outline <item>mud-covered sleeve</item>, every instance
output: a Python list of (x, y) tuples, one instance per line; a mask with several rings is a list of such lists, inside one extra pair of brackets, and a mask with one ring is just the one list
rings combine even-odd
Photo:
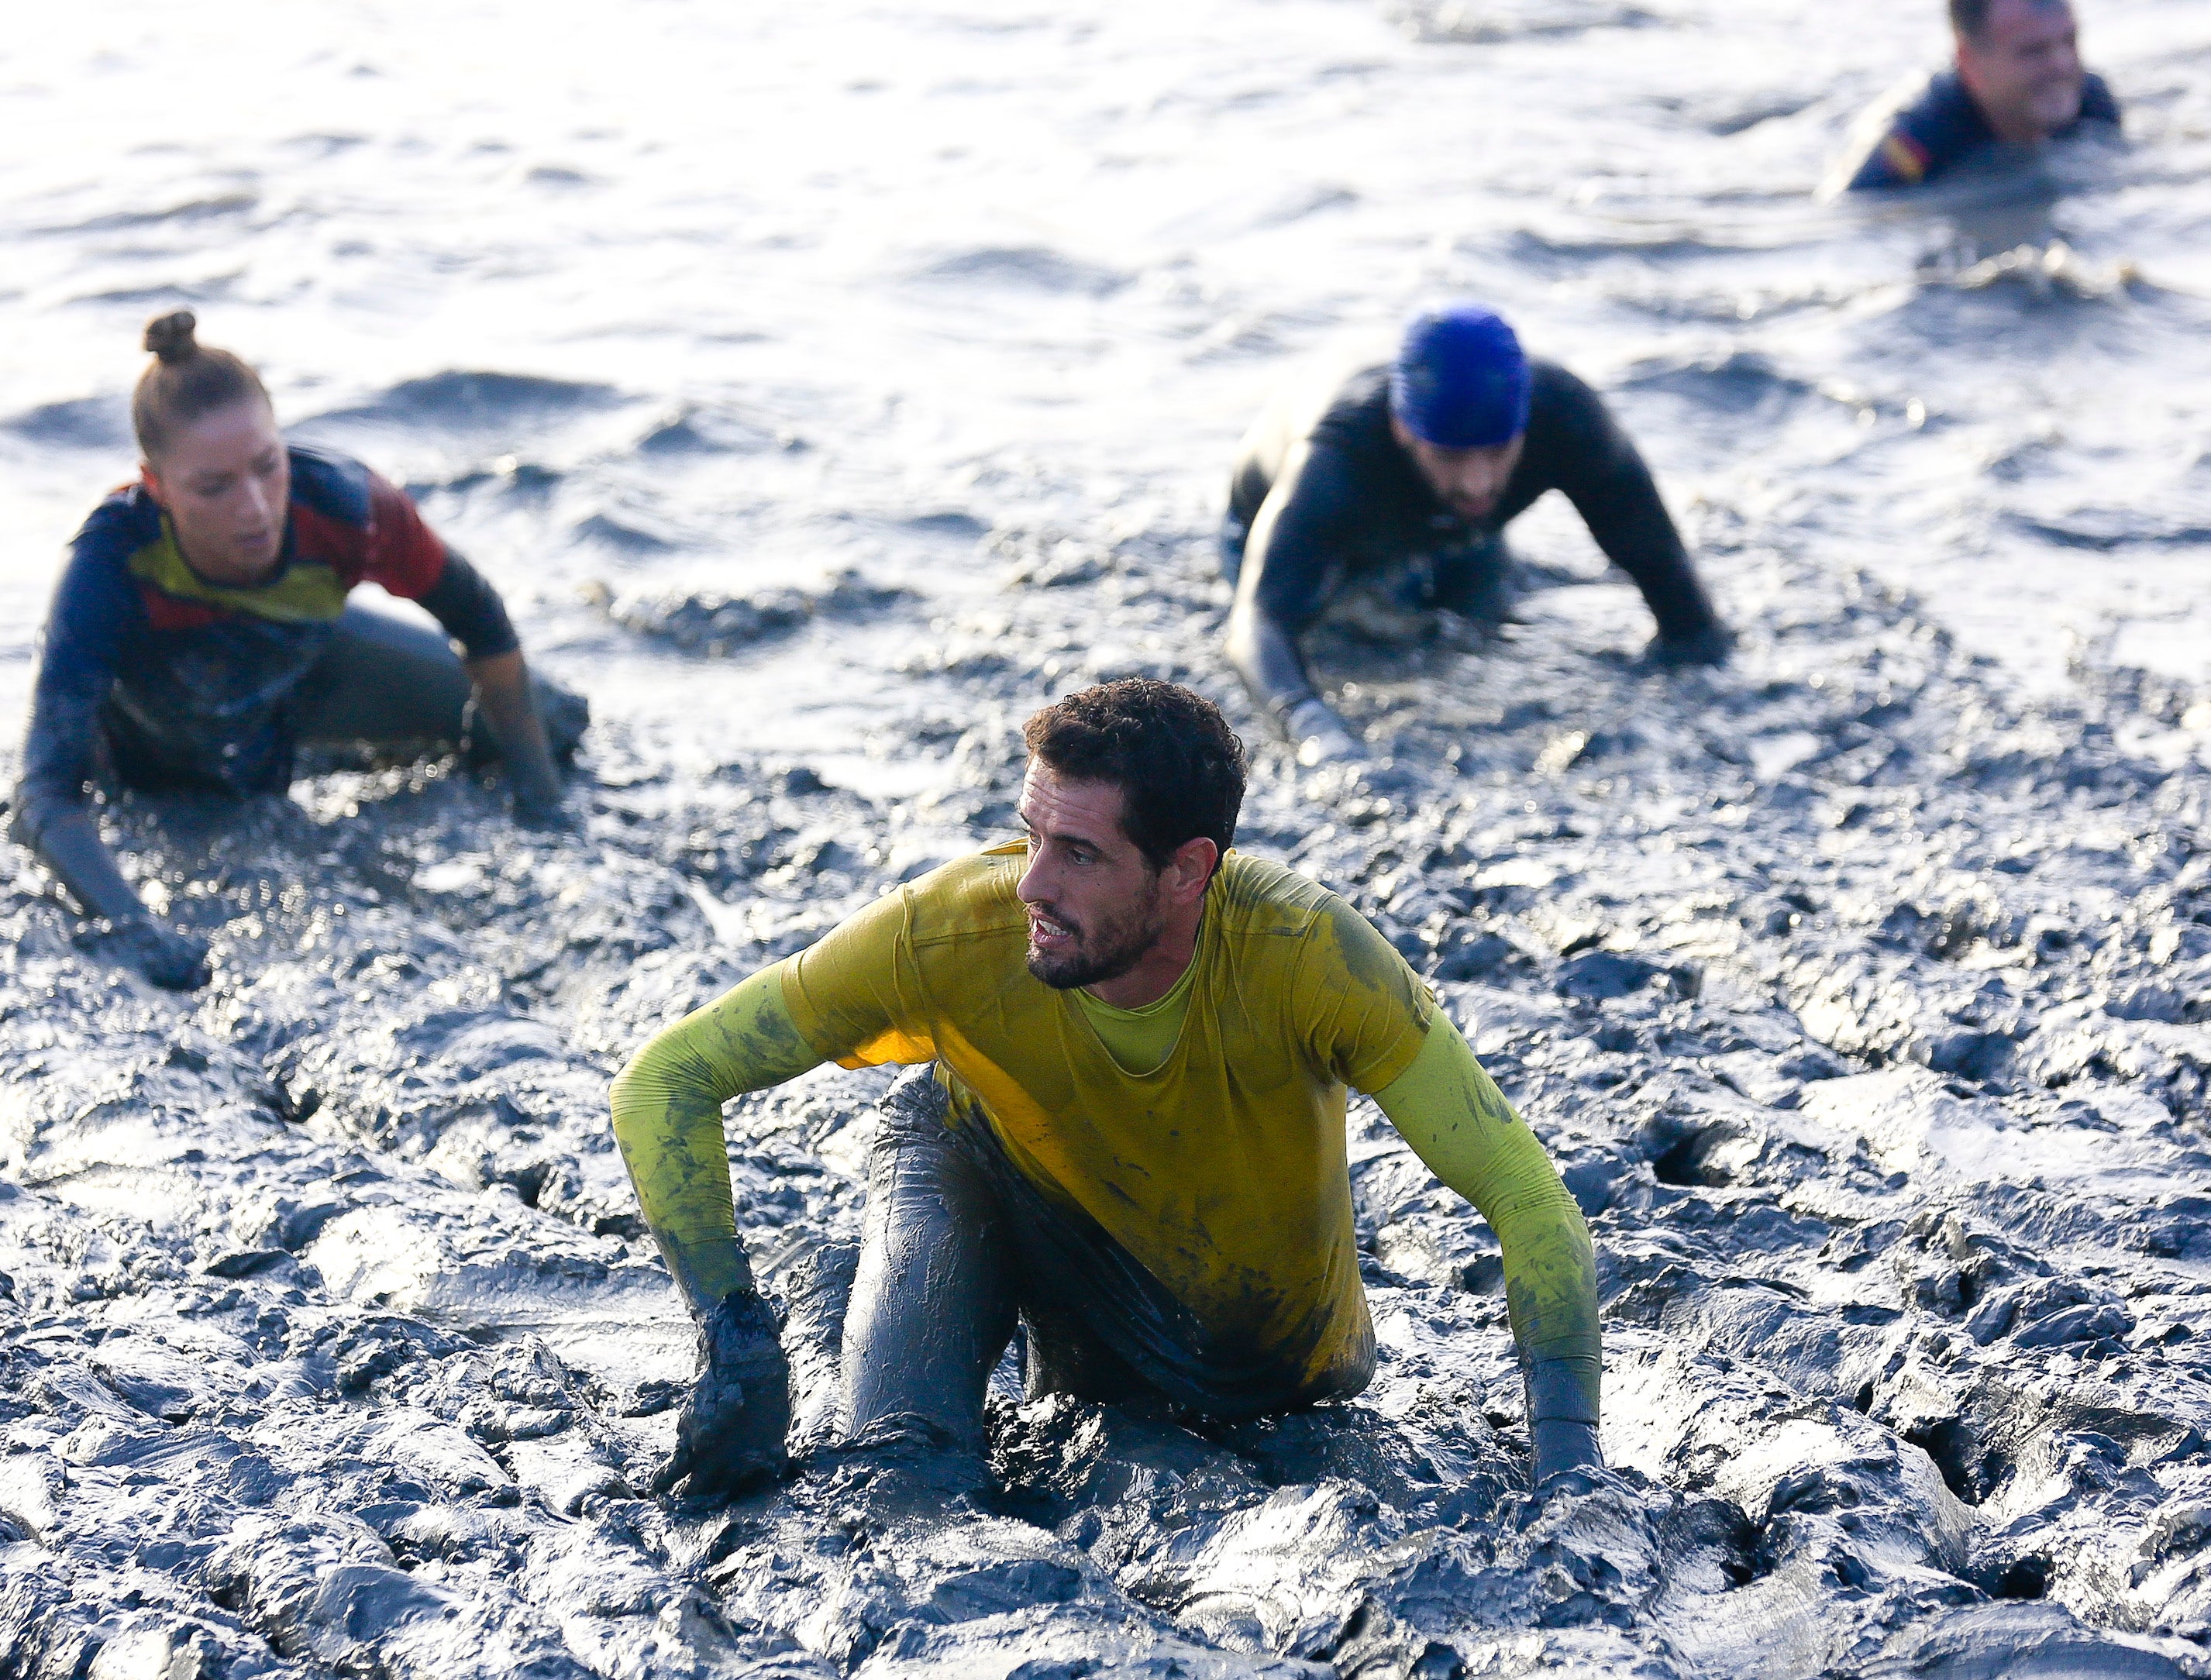
[(731, 1097), (793, 1079), (826, 1060), (796, 1029), (784, 1004), (784, 963), (758, 972), (713, 1002), (656, 1035), (618, 1076), (610, 1091), (614, 1132), (648, 1224), (694, 1305), (750, 1285), (749, 1273), (738, 1247), (721, 1108)]
[(1373, 1094), (1401, 1075), (1419, 1054), (1433, 1009), (1432, 996), (1396, 949), (1349, 903), (1330, 895), (1297, 970), (1292, 1000), (1304, 1037), (1319, 1069), (1355, 1090)]
[(1566, 370), (1553, 366), (1543, 368), (1547, 474), (1572, 502), (1602, 553), (1636, 583), (1653, 613), (1662, 635), (1669, 639), (1693, 638), (1710, 629), (1717, 617), (1646, 464), (1597, 392)]
[(1455, 1024), (1439, 1010), (1412, 1066), (1374, 1095), (1393, 1125), (1436, 1176), (1473, 1205), (1495, 1232), (1501, 1247), (1508, 1309), (1521, 1357), (1526, 1362), (1564, 1361), (1587, 1402), (1586, 1417), (1594, 1421), (1600, 1380), (1600, 1341), (1593, 1249), (1585, 1222), (1541, 1144), (1481, 1066)]
[(1260, 612), (1293, 633), (1308, 629), (1324, 610), (1357, 528), (1360, 486), (1356, 463), (1344, 449), (1306, 441), (1293, 450), (1252, 520), (1245, 546), (1239, 585)]
[(461, 643), (470, 659), (490, 657), (515, 650), (520, 644), (499, 593), (461, 554), (447, 550), (439, 577), (416, 599), (452, 638)]
[(2085, 77), (2078, 121), (2103, 124), (2117, 129), (2123, 127), (2120, 106), (2105, 81), (2099, 74), (2089, 73)]
[(908, 939), (912, 889), (901, 886), (848, 918), (820, 941), (785, 963), (784, 995), (792, 1021), (822, 1057), (851, 1068), (887, 1064), (913, 1065), (933, 1060), (936, 1048), (915, 1002), (920, 989)]
[(119, 565), (106, 563), (87, 527), (57, 588), (43, 639), (17, 799), (19, 825), (24, 838), (34, 845), (54, 814), (80, 807), (95, 768), (100, 710), (114, 681), (126, 636), (142, 611), (135, 584)]

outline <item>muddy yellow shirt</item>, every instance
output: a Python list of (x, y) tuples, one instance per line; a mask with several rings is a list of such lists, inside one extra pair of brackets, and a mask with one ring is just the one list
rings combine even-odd
[(955, 1116), (990, 1127), (1011, 1161), (1044, 1191), (1077, 1204), (1220, 1339), (1295, 1356), (1311, 1377), (1371, 1354), (1371, 1333), (1359, 1277), (1345, 1151), (1346, 1086), (1376, 1091), (1412, 1065), (1425, 1037), (1432, 1001), (1401, 958), (1366, 921), (1318, 885), (1266, 861), (1231, 855), (1209, 889), (1190, 975), (1187, 1011), (1172, 1050), (1153, 1072), (1134, 1075), (1118, 1064), (1078, 1000), (1036, 980), (1025, 966), (1028, 919), (1015, 890), (1027, 860), (1020, 844), (953, 863), (877, 902), (787, 964), (783, 996), (793, 1025), (815, 1049), (849, 1066), (936, 1061), (952, 1076)]
[[(1388, 1115), (1439, 1176), (1482, 1209), (1503, 1246), (1509, 1306), (1524, 1358), (1570, 1358), (1593, 1416), (1599, 1369), (1593, 1263), (1586, 1230), (1542, 1150), (1396, 951), (1356, 911), (1313, 881), (1232, 852), (1209, 890), (1191, 967), (1150, 1020), (1039, 982), (1026, 969), (1027, 916), (1014, 891), (1027, 861), (1020, 844), (956, 861), (876, 901), (807, 951), (762, 972), (656, 1037), (615, 1082), (615, 1127), (649, 1221), (688, 1294), (709, 1300), (742, 1283), (721, 1131), (720, 1103), (833, 1058), (847, 1066), (936, 1061), (953, 1098), (954, 1124), (988, 1127), (1005, 1157), (1049, 1199), (1085, 1212), (1216, 1338), (1295, 1369), (1311, 1394), (1357, 1387), (1372, 1356), (1372, 1334), (1359, 1273), (1346, 1157), (1346, 1087), (1376, 1094)], [(1180, 1012), (1178, 1031), (1148, 1031)]]

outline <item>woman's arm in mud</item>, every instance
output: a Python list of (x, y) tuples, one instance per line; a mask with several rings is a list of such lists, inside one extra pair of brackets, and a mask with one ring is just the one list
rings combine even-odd
[(487, 578), (461, 555), (441, 545), (442, 563), (435, 582), (421, 593), (418, 601), (465, 650), (465, 667), (474, 686), (478, 708), (511, 780), (518, 814), (526, 820), (548, 819), (560, 810), (560, 786), (519, 644), (500, 596)]
[(1414, 1064), (1374, 1097), (1397, 1130), (1438, 1177), (1474, 1205), (1495, 1231), (1502, 1248), (1508, 1308), (1521, 1358), (1530, 1371), (1530, 1417), (1568, 1417), (1593, 1426), (1597, 1422), (1601, 1356), (1593, 1249), (1584, 1221), (1541, 1145), (1481, 1066), (1457, 1028), (1438, 1010)]
[(88, 912), (118, 925), (149, 917), (142, 899), (123, 874), (100, 835), (91, 811), (82, 807), (70, 807), (27, 813), (18, 834)]
[(649, 1226), (694, 1315), (703, 1317), (729, 1295), (750, 1292), (754, 1281), (736, 1232), (722, 1116), (722, 1104), (737, 1095), (783, 1083), (827, 1060), (798, 1033), (784, 1003), (782, 964), (756, 973), (715, 1001), (657, 1034), (629, 1063), (611, 1088), (614, 1132)]
[(493, 736), (512, 785), (517, 813), (526, 820), (548, 819), (560, 809), (560, 787), (522, 653), (518, 650), (466, 661), (466, 668), (474, 686), (480, 711)]

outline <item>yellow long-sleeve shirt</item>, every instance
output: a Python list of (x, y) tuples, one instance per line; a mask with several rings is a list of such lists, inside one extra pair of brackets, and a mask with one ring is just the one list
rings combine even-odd
[(1027, 916), (1014, 891), (1026, 860), (1019, 844), (956, 861), (865, 908), (809, 950), (765, 970), (655, 1038), (616, 1081), (615, 1127), (650, 1224), (711, 1291), (741, 1278), (720, 1117), (722, 1103), (833, 1059), (847, 1066), (936, 1061), (953, 1096), (953, 1123), (987, 1126), (1007, 1157), (1049, 1199), (1084, 1211), (1216, 1337), (1296, 1367), (1316, 1393), (1372, 1357), (1372, 1330), (1359, 1275), (1345, 1151), (1346, 1089), (1371, 1092), (1425, 1162), (1488, 1218), (1503, 1247), (1508, 1304), (1523, 1358), (1571, 1360), (1595, 1415), (1598, 1349), (1593, 1260), (1585, 1226), (1542, 1149), (1396, 951), (1341, 898), (1281, 867), (1231, 853), (1209, 890), (1190, 972), (1160, 1008), (1134, 1021), (1102, 1020), (1095, 1000), (1044, 986), (1026, 968)]

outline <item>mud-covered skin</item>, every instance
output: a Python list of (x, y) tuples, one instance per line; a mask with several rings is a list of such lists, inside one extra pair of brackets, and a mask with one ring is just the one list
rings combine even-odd
[(1905, 601), (1698, 533), (1747, 629), (1737, 666), (1721, 675), (1639, 673), (1633, 595), (1605, 587), (1539, 591), (1511, 657), (1468, 661), (1438, 647), (1363, 668), (1344, 704), (1390, 759), (1359, 779), (1300, 775), (1263, 745), (1241, 844), (1291, 858), (1349, 894), (1421, 967), (1590, 1213), (1606, 1307), (1606, 1472), (1569, 1474), (1534, 1495), (1493, 1242), (1366, 1105), (1354, 1110), (1353, 1172), (1380, 1365), (1359, 1402), (1199, 1434), (1164, 1414), (996, 1395), (991, 1447), (1003, 1491), (947, 1495), (919, 1447), (834, 1451), (837, 1338), (857, 1246), (864, 1118), (887, 1077), (827, 1070), (731, 1108), (737, 1213), (765, 1290), (785, 1314), (797, 1479), (726, 1508), (648, 1499), (693, 1369), (691, 1325), (635, 1212), (604, 1122), (605, 1080), (651, 1030), (821, 932), (931, 849), (948, 856), (1003, 831), (1044, 662), (1155, 637), (1150, 665), (1238, 704), (1208, 653), (1224, 604), (1196, 529), (1108, 555), (1086, 600), (1036, 589), (921, 643), (904, 738), (952, 741), (962, 781), (919, 801), (874, 806), (772, 758), (676, 779), (611, 722), (582, 837), (517, 837), (489, 794), (449, 773), (326, 774), (215, 823), (124, 801), (119, 852), (217, 952), (216, 982), (189, 1000), (117, 986), (19, 852), (6, 899), (0, 1290), (0, 1644), (10, 1674), (105, 1672), (803, 1676), (1127, 1671), (1214, 1677), (1576, 1672), (1805, 1677), (1828, 1672), (2203, 1671), (2211, 1626), (2211, 1357), (2195, 1328), (2211, 1174), (2202, 1136), (2211, 919), (2204, 810), (2196, 698), (2090, 672), (2078, 704), (2022, 709)]

